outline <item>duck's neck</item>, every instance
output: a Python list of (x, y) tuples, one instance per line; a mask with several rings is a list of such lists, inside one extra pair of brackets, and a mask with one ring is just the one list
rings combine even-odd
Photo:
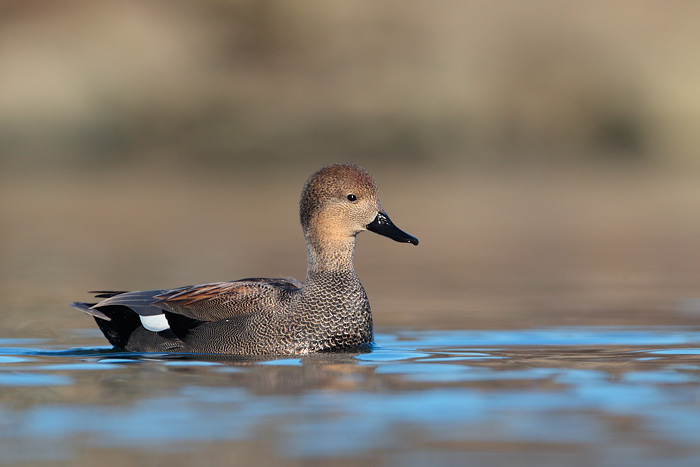
[(355, 236), (327, 239), (322, 242), (307, 238), (308, 261), (307, 274), (307, 281), (311, 281), (316, 277), (332, 274), (344, 273), (354, 275), (353, 256), (355, 245)]

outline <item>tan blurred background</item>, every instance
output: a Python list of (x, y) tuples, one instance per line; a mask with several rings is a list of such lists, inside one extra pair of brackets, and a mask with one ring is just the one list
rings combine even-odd
[(300, 189), (310, 173), (327, 163), (349, 161), (365, 165), (378, 179), (385, 208), (400, 227), (420, 238), (417, 249), (366, 233), (359, 238), (356, 266), (368, 292), (378, 325), (471, 328), (595, 324), (682, 324), (699, 322), (695, 297), (700, 297), (700, 52), (700, 3), (692, 1), (354, 1), (22, 1), (1, 1), (0, 7), (0, 335), (45, 336), (93, 324), (64, 305), (90, 289), (158, 288), (260, 275), (304, 277), (306, 256), (296, 211)]

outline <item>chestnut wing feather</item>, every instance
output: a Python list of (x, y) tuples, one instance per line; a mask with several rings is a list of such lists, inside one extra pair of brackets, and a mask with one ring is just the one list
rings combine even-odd
[(275, 279), (251, 278), (237, 281), (212, 283), (173, 289), (126, 292), (99, 292), (98, 297), (108, 297), (91, 307), (85, 306), (87, 312), (94, 315), (102, 315), (98, 308), (110, 306), (125, 306), (141, 316), (149, 316), (161, 314), (165, 311), (181, 315), (198, 321), (209, 322), (233, 318), (244, 314), (258, 312), (266, 308), (267, 304), (277, 299), (282, 295), (292, 293), (301, 287), (301, 283), (293, 279)]
[(299, 289), (301, 284), (295, 280), (285, 279), (272, 279), (253, 278), (237, 281), (206, 284), (197, 286), (185, 287), (164, 292), (154, 296), (155, 300), (154, 305), (167, 311), (185, 316), (196, 320), (209, 322), (227, 319), (245, 314), (261, 311), (282, 294), (289, 293)]

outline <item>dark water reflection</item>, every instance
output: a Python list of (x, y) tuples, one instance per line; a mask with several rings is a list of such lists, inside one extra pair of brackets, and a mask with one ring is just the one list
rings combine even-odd
[(563, 328), (503, 331), (386, 331), (377, 336), (377, 345), (369, 352), (315, 355), (301, 358), (261, 359), (125, 353), (102, 347), (96, 331), (81, 332), (72, 337), (73, 341), (98, 343), (95, 347), (71, 347), (40, 339), (0, 339), (0, 463), (35, 463), (44, 460), (66, 465), (121, 464), (128, 462), (182, 465), (225, 462), (262, 464), (317, 461), (325, 463), (358, 462), (387, 465), (458, 465), (487, 463), (493, 465), (700, 465), (700, 329), (679, 327), (656, 328)]

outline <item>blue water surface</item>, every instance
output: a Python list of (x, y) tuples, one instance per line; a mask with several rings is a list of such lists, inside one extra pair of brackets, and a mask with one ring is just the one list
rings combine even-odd
[(375, 347), (366, 353), (323, 354), (300, 357), (259, 359), (195, 355), (139, 354), (115, 351), (101, 344), (93, 347), (63, 347), (49, 341), (1, 339), (0, 348), (0, 462), (86, 462), (95, 451), (128, 454), (143, 459), (179, 453), (173, 462), (187, 464), (188, 455), (222, 452), (244, 461), (251, 455), (247, 446), (264, 447), (263, 461), (356, 459), (392, 465), (421, 465), (428, 457), (446, 465), (488, 461), (492, 465), (554, 465), (585, 460), (601, 465), (700, 465), (700, 328), (611, 328), (607, 327), (480, 331), (443, 331), (385, 330), (377, 334)]

